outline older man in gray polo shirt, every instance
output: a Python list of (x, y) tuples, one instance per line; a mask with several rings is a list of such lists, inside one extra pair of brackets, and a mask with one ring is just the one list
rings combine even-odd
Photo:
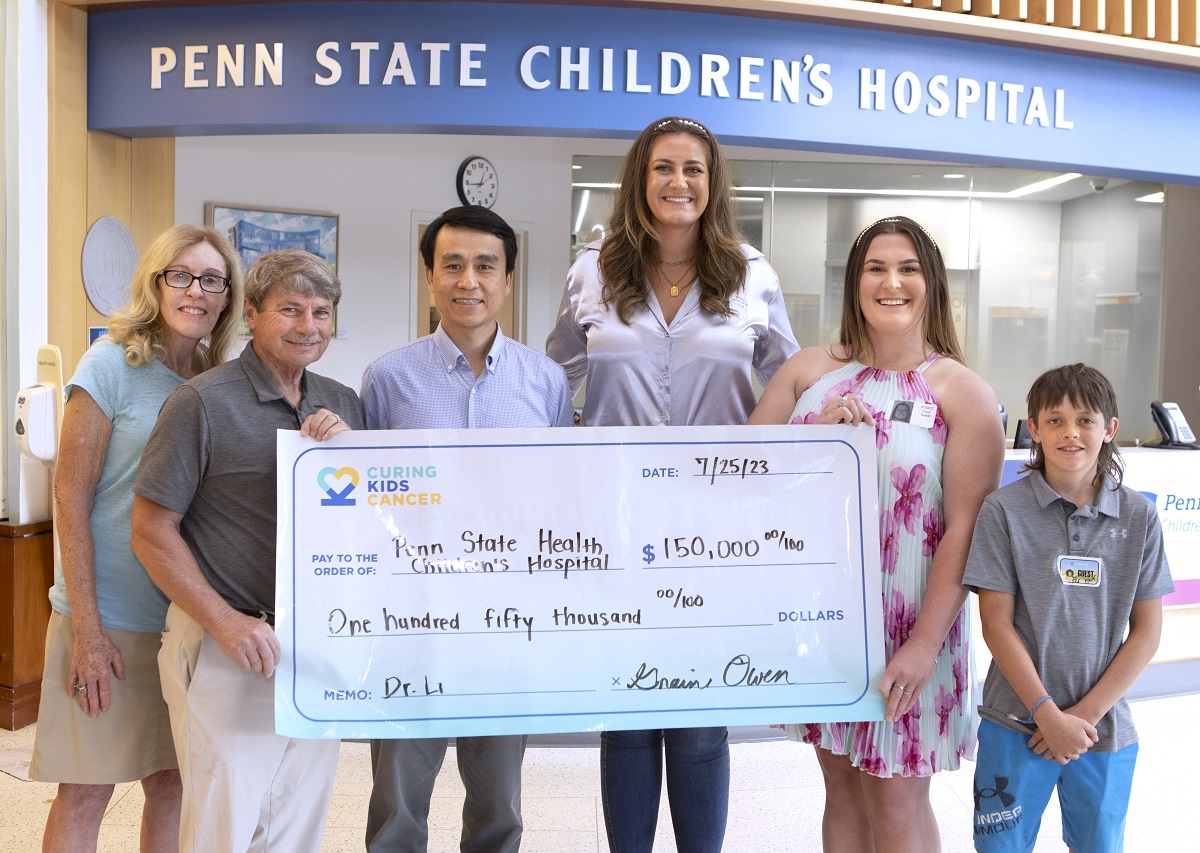
[(168, 398), (147, 444), (135, 488), (132, 546), (153, 580), (171, 600), (159, 665), (183, 782), (180, 851), (243, 851), (251, 847), (287, 853), (318, 851), (336, 768), (339, 741), (293, 739), (274, 734), (274, 672), (281, 650), (274, 633), (276, 503), (276, 430), (289, 428), (322, 441), (346, 429), (363, 429), (362, 406), (353, 390), (305, 369), (322, 355), (331, 337), (333, 312), (341, 295), (340, 283), (324, 261), (304, 251), (281, 251), (262, 256), (247, 273), (245, 313), (254, 337), (238, 360), (218, 366), (183, 385)]

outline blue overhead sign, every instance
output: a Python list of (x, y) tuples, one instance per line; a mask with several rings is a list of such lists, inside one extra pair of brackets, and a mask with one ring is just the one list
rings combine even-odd
[(1063, 169), (1200, 184), (1200, 159), (1194, 156), (1194, 140), (1200, 137), (1200, 73), (970, 41), (782, 20), (664, 10), (490, 3), (326, 2), (138, 9), (89, 14), (88, 127), (128, 137), (265, 133), (428, 132), (630, 137), (656, 117), (671, 114), (698, 117), (729, 143)]

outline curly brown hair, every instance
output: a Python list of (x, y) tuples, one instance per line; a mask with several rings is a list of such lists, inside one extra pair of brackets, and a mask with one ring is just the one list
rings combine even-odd
[(700, 140), (707, 150), (709, 201), (700, 219), (700, 235), (695, 257), (703, 310), (725, 317), (732, 316), (730, 300), (744, 285), (748, 272), (748, 262), (741, 248), (742, 237), (736, 223), (730, 171), (719, 144), (708, 129), (696, 120), (672, 116), (654, 121), (636, 138), (624, 161), (620, 183), (609, 224), (609, 232), (600, 249), (599, 266), (604, 283), (602, 294), (605, 305), (613, 304), (621, 320), (627, 324), (633, 313), (647, 302), (646, 280), (649, 269), (660, 261), (660, 244), (647, 199), (647, 174), (653, 145), (662, 135), (686, 133)]

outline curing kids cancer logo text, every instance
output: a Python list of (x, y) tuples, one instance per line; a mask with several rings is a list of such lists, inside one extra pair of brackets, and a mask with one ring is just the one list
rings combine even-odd
[[(424, 491), (437, 476), (437, 468), (433, 465), (411, 466), (405, 465), (365, 466), (365, 485), (357, 468), (345, 466), (339, 468), (325, 467), (316, 474), (317, 488), (326, 495), (320, 501), (320, 506), (337, 507), (356, 506), (365, 490), (367, 505), (371, 507), (441, 506), (443, 496), (439, 491)], [(357, 498), (350, 495), (361, 486), (365, 486)]]
[(316, 479), (317, 485), (328, 496), (320, 500), (321, 506), (356, 506), (356, 499), (348, 497), (360, 483), (359, 473), (351, 467), (343, 467), (338, 469), (327, 467), (318, 472)]

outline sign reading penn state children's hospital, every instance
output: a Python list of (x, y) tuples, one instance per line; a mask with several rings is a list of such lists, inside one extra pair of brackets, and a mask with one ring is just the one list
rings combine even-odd
[(771, 426), (351, 432), (321, 444), (279, 431), (276, 629), (284, 652), (276, 677), (276, 730), (292, 736), (385, 738), (540, 733), (733, 724), (883, 719), (883, 704), (876, 687), (884, 668), (874, 433), (867, 428)]
[(329, 2), (138, 9), (89, 14), (88, 127), (125, 136), (316, 132), (438, 132), (631, 137), (656, 116), (675, 114), (700, 118), (727, 142), (1078, 170), (1159, 180), (1200, 183), (1200, 162), (1181, 141), (1200, 137), (1200, 86), (1195, 72), (972, 41), (782, 20), (666, 10), (492, 3)]

